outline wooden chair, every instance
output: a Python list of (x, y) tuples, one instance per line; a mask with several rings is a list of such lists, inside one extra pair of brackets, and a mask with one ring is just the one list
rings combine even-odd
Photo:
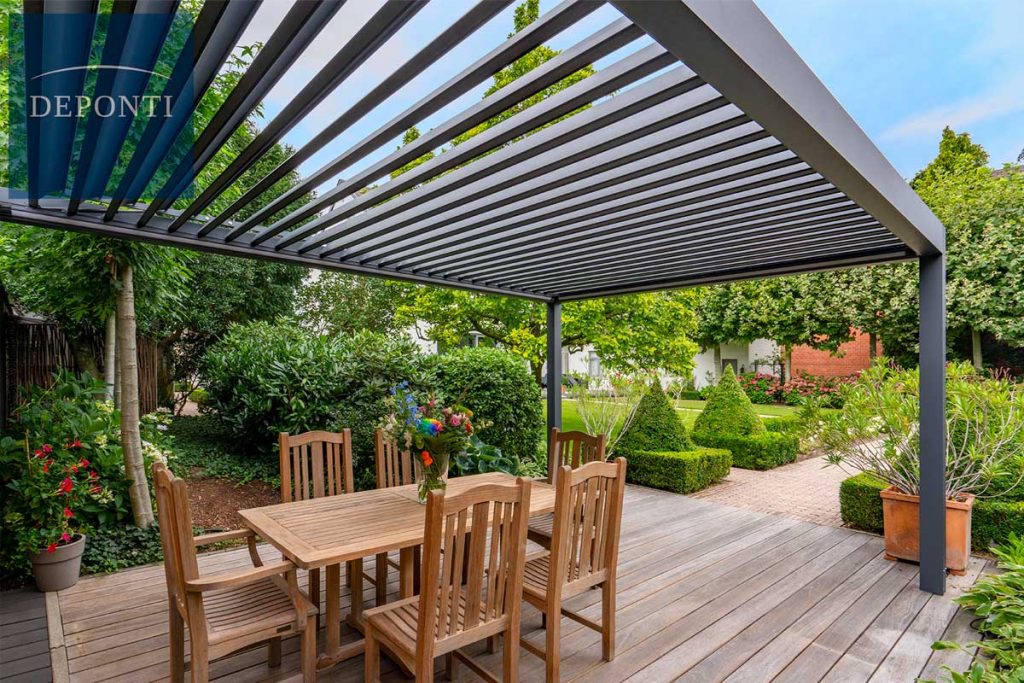
[[(301, 634), (301, 664), (303, 680), (309, 682), (316, 680), (316, 608), (298, 588), (295, 565), (285, 560), (263, 566), (256, 548), (255, 535), (247, 529), (193, 537), (191, 515), (185, 483), (175, 478), (163, 463), (154, 463), (153, 468), (169, 601), (170, 677), (173, 682), (184, 682), (185, 665), (184, 626), (188, 626), (191, 656), (191, 680), (196, 683), (208, 681), (210, 661), (264, 641), (268, 642), (268, 667), (280, 666), (282, 637)], [(227, 571), (200, 577), (195, 549), (206, 544), (243, 538), (248, 542), (253, 568)]]
[[(553, 485), (558, 469), (566, 464), (573, 469), (591, 462), (605, 462), (605, 434), (594, 436), (578, 431), (561, 432), (558, 428), (552, 428), (549, 440), (549, 480)], [(553, 515), (549, 514), (531, 518), (528, 533), (529, 539), (546, 548), (550, 548), (552, 533)]]
[[(527, 561), (524, 571), (523, 599), (543, 612), (546, 638), (544, 651), (523, 640), (523, 648), (546, 661), (546, 681), (550, 683), (559, 681), (559, 662), (560, 616), (564, 615), (602, 634), (603, 660), (612, 661), (615, 653), (615, 615), (617, 562), (627, 460), (619, 458), (612, 462), (593, 462), (574, 469), (563, 465), (556, 479), (556, 498), (551, 552)], [(562, 601), (599, 586), (602, 590), (602, 623), (598, 624), (562, 607)]]
[[(415, 483), (415, 473), (411, 453), (407, 450), (402, 450), (397, 442), (381, 429), (376, 429), (375, 438), (376, 482), (378, 489), (395, 487)], [(387, 602), (387, 591), (389, 566), (399, 569), (397, 563), (389, 559), (387, 553), (381, 553), (376, 556), (375, 575), (372, 579), (376, 589), (376, 605), (381, 606)], [(414, 562), (418, 568), (420, 561), (419, 548), (417, 547)], [(418, 580), (413, 586), (418, 594)]]
[(435, 656), (446, 655), (448, 677), (452, 677), (456, 657), (485, 680), (494, 681), (498, 679), (458, 649), (476, 642), (504, 634), (503, 681), (518, 681), (518, 651), (522, 586), (526, 544), (526, 524), (529, 513), (531, 481), (521, 478), (514, 485), (486, 484), (446, 498), (442, 491), (432, 491), (427, 501), (424, 539), (422, 589), (420, 595), (366, 611), (365, 636), (365, 682), (379, 681), (380, 646), (386, 648), (398, 662), (413, 673), (418, 683), (429, 683), (433, 680)]
[[(279, 436), (279, 455), (281, 479), (281, 498), (283, 503), (355, 492), (350, 428), (339, 432), (313, 431), (295, 435), (282, 432)], [(362, 608), (362, 594), (361, 581), (363, 576), (362, 559), (347, 563), (347, 584), (351, 587), (352, 619), (357, 620)], [(312, 568), (308, 574), (308, 595), (315, 605), (320, 606), (320, 568)], [(353, 581), (353, 577), (359, 577), (359, 581)]]

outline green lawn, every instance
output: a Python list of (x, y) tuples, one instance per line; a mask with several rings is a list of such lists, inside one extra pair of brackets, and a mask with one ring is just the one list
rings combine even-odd
[[(562, 430), (567, 431), (586, 431), (577, 411), (575, 402), (571, 399), (562, 399)], [(681, 400), (676, 402), (676, 407), (684, 424), (688, 429), (692, 428), (695, 419), (705, 405), (705, 401), (697, 400)], [(758, 405), (754, 404), (755, 411), (763, 418), (769, 418), (796, 415), (799, 410), (795, 407), (775, 405)]]

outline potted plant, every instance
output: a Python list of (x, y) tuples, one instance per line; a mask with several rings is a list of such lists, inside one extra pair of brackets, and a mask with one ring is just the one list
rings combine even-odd
[(433, 397), (425, 405), (420, 405), (409, 389), (406, 382), (391, 390), (391, 410), (381, 427), (399, 443), (412, 452), (419, 502), (425, 504), (430, 491), (446, 488), (450, 458), (467, 450), (470, 436), (476, 431), (471, 421), (472, 411), (458, 407), (441, 407)]
[[(919, 560), (919, 371), (904, 370), (879, 362), (841, 390), (844, 408), (837, 413), (820, 412), (818, 435), (829, 463), (857, 472), (868, 472), (890, 485), (882, 493), (885, 546), (887, 557), (915, 561)], [(1003, 378), (988, 378), (976, 372), (970, 364), (950, 364), (947, 369), (946, 444), (946, 563), (951, 572), (962, 573), (966, 568), (971, 548), (971, 512), (975, 498), (1002, 495), (1019, 484), (1024, 473), (1024, 395), (1020, 387)]]
[(10, 497), (4, 524), (15, 536), (19, 550), (27, 555), (32, 564), (37, 587), (42, 591), (56, 591), (71, 587), (77, 582), (85, 543), (85, 528), (78, 520), (79, 511), (95, 502), (102, 502), (109, 494), (102, 485), (98, 474), (81, 454), (82, 444), (77, 439), (60, 448), (45, 443), (39, 449), (32, 450), (26, 437), (24, 459), (19, 474), (8, 483)]

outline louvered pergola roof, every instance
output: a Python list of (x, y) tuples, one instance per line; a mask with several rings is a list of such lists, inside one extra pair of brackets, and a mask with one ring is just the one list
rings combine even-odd
[[(333, 17), (342, 2), (299, 2), (289, 10), (220, 110), (195, 137), (190, 158), (178, 164), (148, 205), (139, 201), (179, 132), (152, 118), (111, 199), (0, 198), (3, 220), (73, 230), (547, 301), (560, 301), (907, 259), (944, 251), (943, 227), (753, 3), (745, 0), (610, 0), (620, 16), (519, 79), (430, 129), (412, 143), (367, 164), (406, 131), (475, 89), (495, 72), (590, 16), (603, 2), (566, 0), (361, 139), (345, 133), (509, 5), (511, 0), (483, 0), (444, 27), (422, 26), (434, 39), (363, 95), (351, 98), (328, 124), (258, 184), (218, 214), (209, 211), (215, 200), (420, 11), (425, 3), (388, 0), (337, 51), (209, 186), (201, 188), (182, 211), (169, 207)], [(206, 1), (193, 27), (194, 54), (183, 54), (176, 68), (192, 80), (191, 102), (198, 102), (255, 14), (259, 3)], [(100, 122), (87, 128), (77, 163), (29, 156), (29, 174), (62, 164), (69, 188), (108, 183), (118, 155), (93, 153), (117, 143), (116, 131)], [(587, 78), (453, 146), (449, 142), (588, 65), (611, 56), (615, 60)], [(334, 157), (244, 221), (238, 213), (278, 181), (326, 149)], [(95, 11), (98, 3), (82, 0), (26, 2), (26, 12)], [(175, 1), (115, 2), (114, 12), (174, 12)], [(340, 177), (332, 188), (273, 222), (269, 219), (310, 191)], [(445, 145), (447, 150), (393, 178), (392, 172)], [(185, 93), (173, 76), (166, 86), (172, 96)], [(102, 48), (116, 59), (117, 45)], [(45, 50), (42, 40), (26, 49)], [(112, 82), (97, 78), (97, 90)]]

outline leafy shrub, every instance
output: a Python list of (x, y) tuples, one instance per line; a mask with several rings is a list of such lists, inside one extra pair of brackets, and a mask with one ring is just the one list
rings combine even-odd
[(275, 451), (278, 432), (300, 433), (308, 430), (351, 428), (353, 439), (354, 470), (359, 488), (373, 487), (374, 479), (373, 433), (388, 411), (386, 405), (390, 389), (406, 380), (414, 390), (429, 394), (428, 375), (424, 372), (425, 358), (413, 341), (370, 332), (334, 337), (318, 336), (289, 323), (274, 325), (262, 322), (233, 328), (203, 359), (202, 371), (209, 397), (209, 406), (240, 446), (268, 458)]
[[(23, 389), (20, 403), (14, 411), (8, 433), (13, 442), (0, 449), (0, 486), (7, 487), (21, 472), (24, 461), (25, 437), (34, 447), (46, 443), (56, 447), (78, 441), (75, 451), (97, 474), (108, 494), (81, 511), (82, 517), (78, 521), (90, 527), (130, 523), (132, 517), (129, 493), (130, 482), (125, 474), (122, 448), (120, 442), (120, 414), (105, 397), (103, 383), (86, 374), (80, 378), (65, 370), (55, 373), (53, 382), (49, 387), (34, 386)], [(140, 423), (144, 459), (147, 469), (155, 459), (167, 460), (174, 457), (164, 433), (169, 416), (163, 412), (142, 416)]]
[(628, 456), (638, 451), (687, 451), (692, 449), (693, 445), (679, 416), (665, 394), (658, 380), (654, 380), (640, 401), (633, 419), (617, 444), (618, 451)]
[[(861, 374), (857, 381), (843, 388), (844, 407), (842, 411), (820, 411), (815, 434), (827, 452), (828, 463), (857, 471), (872, 472), (905, 494), (918, 495), (920, 477), (919, 404), (920, 383), (918, 369), (902, 370), (879, 362)], [(1006, 380), (982, 376), (967, 362), (947, 366), (946, 395), (946, 417), (947, 423), (945, 496), (954, 500), (965, 492), (980, 496), (1005, 495), (1019, 482), (1024, 450), (1024, 390)]]
[(718, 384), (711, 393), (704, 408), (694, 423), (693, 432), (742, 436), (763, 433), (765, 429), (761, 419), (754, 410), (750, 400), (738, 382), (731, 366), (727, 366)]
[(835, 408), (841, 408), (843, 404), (842, 387), (851, 384), (857, 380), (857, 375), (842, 377), (815, 376), (802, 372), (798, 377), (794, 377), (778, 388), (776, 400), (791, 405), (801, 405), (809, 398), (815, 398), (822, 407)]
[(685, 494), (703, 489), (728, 475), (731, 463), (731, 457), (729, 451), (718, 449), (700, 448), (693, 450), (678, 452), (656, 451), (635, 451), (630, 454), (627, 469), (627, 480), (632, 483)]
[(799, 440), (795, 435), (776, 432), (770, 432), (748, 435), (719, 434), (695, 431), (693, 435), (694, 442), (702, 446), (729, 450), (732, 455), (732, 465), (746, 469), (765, 470), (794, 462), (799, 451)]
[(1024, 612), (1020, 609), (1024, 600), (1024, 538), (1014, 534), (1009, 536), (1004, 544), (992, 550), (997, 557), (1000, 573), (988, 575), (980, 579), (955, 600), (960, 605), (972, 610), (978, 618), (973, 622), (982, 636), (979, 640), (966, 644), (944, 641), (933, 643), (933, 650), (958, 649), (974, 659), (969, 670), (962, 673), (944, 667), (953, 683), (1018, 683), (1024, 670)]
[(687, 390), (679, 392), (678, 399), (681, 400), (702, 400), (702, 396), (700, 392), (695, 390)]
[(491, 423), (486, 427), (478, 429), (477, 434), (481, 440), (500, 449), (505, 456), (526, 462), (535, 460), (543, 437), (545, 423), (540, 398), (540, 390), (523, 361), (513, 354), (494, 348), (477, 347), (460, 349), (432, 358), (433, 383), (443, 401), (449, 404), (457, 404), (472, 410), (476, 420)]
[(883, 533), (883, 522), (882, 501), (879, 493), (889, 485), (869, 473), (862, 473), (846, 479), (840, 484), (840, 509), (842, 521), (847, 525), (857, 529), (877, 533)]
[(503, 472), (515, 475), (521, 474), (522, 465), (518, 460), (505, 455), (499, 448), (484, 443), (475, 435), (471, 435), (465, 452), (455, 454), (451, 461), (450, 466), (452, 476), (461, 476), (494, 472)]
[(780, 400), (782, 385), (774, 375), (763, 373), (741, 373), (737, 380), (753, 404), (774, 404)]
[(129, 526), (97, 530), (87, 537), (82, 563), (82, 573), (108, 573), (131, 567), (162, 562), (163, 556), (158, 525), (155, 524), (145, 529)]

